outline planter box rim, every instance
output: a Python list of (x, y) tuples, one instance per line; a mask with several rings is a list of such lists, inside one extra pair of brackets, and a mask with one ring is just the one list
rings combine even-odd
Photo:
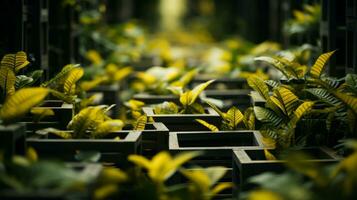
[[(235, 131), (237, 132), (231, 131), (223, 131), (220, 133), (208, 131), (200, 131), (180, 132), (170, 132), (169, 139), (169, 149), (172, 150), (203, 150), (201, 149), (208, 150), (217, 150), (217, 149), (221, 150), (228, 149), (226, 150), (245, 149), (257, 149), (264, 148), (264, 145), (262, 141), (262, 137), (259, 131), (254, 130), (250, 131), (243, 130), (241, 131)], [(179, 143), (178, 136), (180, 134), (184, 135), (195, 134), (212, 134), (216, 137), (216, 134), (233, 134), (231, 135), (238, 134), (243, 134), (247, 133), (248, 132), (252, 133), (254, 142), (256, 142), (256, 145), (248, 146), (219, 146), (213, 147), (209, 146), (207, 147), (203, 146), (197, 147), (191, 146), (193, 147), (180, 147), (178, 143)]]
[[(251, 158), (246, 152), (246, 151), (255, 150), (259, 150), (263, 151), (265, 149), (272, 150), (272, 148), (252, 148), (250, 149), (239, 149), (233, 150), (233, 156), (235, 160), (240, 162), (242, 164), (252, 164), (257, 163), (255, 164), (264, 163), (286, 163), (286, 160), (261, 160), (257, 160), (251, 159)], [(341, 160), (342, 158), (336, 154), (330, 149), (325, 147), (305, 147), (307, 148), (303, 148), (300, 150), (318, 149), (325, 153), (331, 158), (315, 158), (307, 160), (303, 160), (307, 162), (322, 161), (332, 161)]]
[(209, 116), (215, 116), (219, 117), (219, 114), (213, 109), (209, 107), (204, 108), (206, 109), (208, 113), (202, 114), (156, 114), (154, 113), (154, 109), (151, 107), (144, 107), (142, 108), (145, 114), (149, 117), (176, 117), (178, 116), (183, 117), (188, 116), (186, 117), (191, 117), (198, 116), (196, 117)]

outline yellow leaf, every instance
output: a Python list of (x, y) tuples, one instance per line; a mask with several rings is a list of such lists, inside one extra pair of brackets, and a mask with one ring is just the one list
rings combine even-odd
[(210, 193), (211, 193), (212, 198), (213, 197), (222, 191), (227, 189), (233, 187), (233, 184), (228, 182), (223, 182), (225, 183), (220, 183), (213, 188)]
[(143, 82), (148, 85), (154, 84), (157, 80), (156, 77), (147, 73), (141, 72), (137, 72), (136, 75), (136, 77), (140, 79)]
[(247, 79), (248, 85), (254, 89), (256, 91), (266, 100), (270, 99), (269, 93), (269, 89), (267, 85), (265, 84), (263, 80), (262, 81), (259, 77), (253, 76), (252, 76)]
[(117, 131), (121, 130), (124, 126), (124, 125), (123, 121), (119, 120), (109, 120), (104, 122), (103, 122), (98, 125), (92, 133), (94, 137), (99, 138), (103, 137), (111, 132), (116, 131)]
[(264, 190), (261, 189), (257, 190), (253, 190), (253, 191), (249, 193), (248, 200), (285, 200), (280, 195), (274, 192), (268, 190)]
[(136, 121), (133, 126), (133, 130), (141, 131), (146, 129), (145, 128), (147, 121), (148, 120), (146, 115), (143, 115), (139, 117)]
[(37, 153), (34, 148), (30, 147), (29, 147), (26, 152), (26, 157), (29, 161), (34, 162), (36, 162), (38, 160), (38, 156)]
[(264, 154), (266, 159), (269, 160), (277, 160), (275, 156), (271, 153), (270, 153), (268, 149), (264, 149)]
[(301, 119), (300, 118), (308, 112), (311, 111), (312, 106), (313, 108), (314, 102), (307, 101), (305, 102), (300, 105), (299, 106), (294, 112), (294, 116), (292, 118), (289, 123), (291, 127), (295, 127), (297, 122)]
[(3, 105), (0, 111), (0, 118), (4, 121), (8, 122), (17, 118), (20, 117), (25, 114), (33, 107), (37, 105), (42, 102), (49, 92), (49, 90), (45, 88), (25, 88), (19, 90), (13, 95), (8, 98)]
[(132, 110), (136, 110), (134, 111), (140, 110), (141, 110), (141, 109), (145, 104), (144, 102), (132, 99), (131, 99), (123, 104)]
[(101, 175), (101, 181), (107, 183), (117, 183), (124, 182), (129, 179), (128, 178), (127, 174), (118, 168), (110, 167), (106, 167), (102, 170)]
[(54, 116), (55, 114), (53, 110), (48, 108), (36, 107), (31, 109), (30, 113), (34, 115), (34, 118), (37, 118), (33, 120), (35, 121), (40, 121), (44, 118), (48, 116)]
[(318, 78), (320, 77), (326, 63), (332, 55), (333, 55), (336, 50), (329, 52), (323, 54), (319, 56), (315, 63), (311, 68), (310, 73), (313, 78)]
[(128, 159), (131, 163), (132, 162), (138, 166), (139, 166), (146, 169), (150, 169), (151, 164), (149, 160), (143, 156), (139, 155), (129, 155)]
[(76, 82), (83, 76), (84, 72), (82, 68), (78, 67), (73, 69), (69, 72), (67, 77), (64, 83), (64, 93), (67, 94), (74, 94), (75, 92), (75, 90)]
[(209, 124), (209, 123), (205, 121), (200, 119), (196, 119), (197, 123), (198, 122), (209, 129), (213, 132), (216, 132), (220, 130), (215, 126), (211, 124)]
[(102, 200), (110, 198), (109, 197), (109, 196), (118, 191), (118, 185), (116, 184), (107, 184), (102, 186), (101, 186), (95, 189), (94, 194), (94, 199), (98, 200)]
[(27, 61), (27, 56), (25, 52), (21, 51), (14, 54), (7, 54), (2, 58), (1, 63), (1, 68), (3, 67), (7, 67), (15, 72), (17, 72), (28, 65), (29, 63), (28, 59)]
[(120, 81), (122, 80), (132, 73), (133, 69), (130, 67), (125, 67), (123, 68), (122, 68), (116, 71), (113, 75), (113, 80), (111, 81), (117, 82), (115, 81)]
[(101, 64), (103, 60), (100, 54), (95, 50), (89, 50), (88, 52), (87, 50), (86, 57), (86, 58), (92, 62), (92, 63), (97, 65)]
[(82, 81), (80, 84), (80, 88), (84, 91), (88, 91), (107, 81), (107, 77), (99, 76), (101, 77), (97, 77), (92, 80), (88, 81)]
[(9, 96), (14, 94), (15, 92), (15, 84), (16, 78), (15, 74), (12, 69), (8, 68), (10, 67), (2, 66), (0, 69), (0, 85), (3, 91), (6, 91), (6, 94), (9, 95)]

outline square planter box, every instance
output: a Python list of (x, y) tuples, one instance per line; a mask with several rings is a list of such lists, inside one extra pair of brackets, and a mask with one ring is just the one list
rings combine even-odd
[(99, 177), (102, 170), (102, 165), (92, 163), (88, 164), (80, 163), (68, 163), (67, 166), (79, 172), (79, 176), (84, 176), (92, 179), (94, 183), (89, 183), (84, 190), (79, 192), (73, 191), (64, 192), (52, 190), (48, 189), (34, 192), (27, 192), (21, 193), (8, 189), (4, 190), (0, 190), (0, 199), (19, 200), (36, 200), (40, 199), (47, 200), (47, 199), (52, 200), (57, 200), (80, 199), (92, 199), (93, 197), (94, 185), (96, 181)]
[[(195, 166), (207, 167), (214, 166), (223, 166), (229, 169), (226, 174), (220, 181), (223, 182), (231, 182), (232, 178), (232, 150), (237, 149), (251, 149), (264, 147), (263, 146), (260, 133), (257, 131), (225, 131), (215, 132), (204, 131), (200, 132), (170, 132), (169, 147), (170, 152), (176, 154), (185, 151), (202, 151), (203, 155), (197, 157), (187, 163), (188, 166), (193, 166), (193, 171)], [(176, 175), (172, 182), (181, 183), (186, 181), (182, 176)], [(231, 189), (221, 192), (220, 197), (231, 197), (232, 193)]]
[(114, 84), (110, 85), (101, 85), (89, 91), (88, 90), (88, 94), (98, 93), (102, 93), (103, 95), (103, 101), (102, 103), (107, 105), (116, 104), (116, 106), (110, 111), (112, 111), (111, 116), (116, 117), (114, 116), (118, 116), (119, 112), (120, 98), (119, 96), (120, 88), (119, 84)]
[(234, 90), (205, 90), (204, 93), (206, 97), (221, 100), (223, 101), (224, 106), (221, 110), (226, 111), (233, 106), (237, 107), (239, 109), (243, 112), (246, 109), (251, 106), (250, 94), (251, 90), (247, 89), (238, 89)]
[(135, 94), (133, 97), (133, 99), (144, 102), (144, 103), (148, 105), (153, 104), (157, 104), (162, 103), (166, 101), (170, 102), (179, 103), (179, 97), (175, 95), (154, 95), (143, 93), (138, 93), (140, 94)]
[[(50, 116), (46, 117), (40, 121), (53, 122), (58, 122), (60, 125), (65, 127), (69, 123), (72, 118), (73, 114), (73, 106), (72, 104), (68, 104), (60, 100), (45, 100), (42, 105), (34, 108), (41, 108), (50, 109), (54, 111), (54, 116)], [(32, 122), (32, 118), (33, 116), (32, 114), (28, 114), (24, 119), (23, 121), (26, 122)]]
[[(131, 154), (141, 154), (141, 147), (142, 135), (140, 131), (133, 131), (129, 132), (114, 132), (108, 135), (107, 139), (66, 139), (44, 138), (27, 138), (27, 145), (32, 147), (36, 149), (40, 157), (59, 159), (65, 161), (75, 161), (74, 157), (77, 151), (97, 151), (101, 153), (101, 162), (112, 164), (120, 166), (125, 166), (128, 164), (127, 160), (127, 156)], [(122, 140), (114, 140), (115, 136), (119, 136)]]
[(5, 126), (0, 126), (0, 150), (4, 152), (6, 158), (10, 158), (14, 155), (24, 155), (26, 150), (26, 127), (25, 125), (20, 123), (15, 123), (17, 124), (12, 124)]
[[(265, 158), (264, 149), (260, 149), (241, 149), (233, 151), (233, 177), (232, 181), (236, 186), (233, 194), (234, 196), (239, 195), (240, 191), (245, 191), (254, 187), (254, 185), (248, 184), (247, 181), (250, 177), (266, 172), (283, 172), (286, 168), (284, 164), (287, 161), (281, 160), (268, 160)], [(340, 159), (333, 151), (327, 148), (319, 147), (311, 147), (300, 150), (316, 158), (312, 160), (306, 160), (306, 162), (315, 162), (324, 164), (328, 164), (336, 162)], [(275, 150), (270, 150), (273, 152)]]
[(203, 83), (213, 79), (215, 79), (215, 81), (208, 86), (207, 89), (237, 89), (250, 88), (247, 86), (247, 82), (245, 78), (215, 78), (211, 76), (203, 75), (198, 75), (200, 76), (196, 76), (192, 81), (192, 87), (193, 87), (201, 83)]
[(194, 120), (199, 119), (201, 119), (210, 123), (218, 126), (220, 124), (221, 120), (219, 114), (211, 108), (206, 108), (206, 114), (155, 114), (153, 108), (149, 107), (144, 107), (143, 110), (146, 115), (153, 118), (155, 122), (162, 122), (168, 128), (170, 132), (179, 130), (186, 131), (192, 131), (191, 127), (186, 125), (193, 124), (200, 124)]
[[(146, 156), (151, 157), (157, 153), (164, 150), (168, 150), (168, 145), (169, 131), (166, 126), (162, 123), (158, 122), (153, 122), (155, 123), (147, 123), (145, 129), (146, 130), (141, 131), (142, 133), (142, 154)], [(120, 132), (129, 132), (133, 129), (132, 128), (131, 126), (125, 126), (122, 131), (117, 131)]]

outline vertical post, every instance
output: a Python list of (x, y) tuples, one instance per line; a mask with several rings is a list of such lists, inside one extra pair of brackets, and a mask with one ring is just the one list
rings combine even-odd
[(26, 23), (25, 29), (26, 39), (25, 48), (28, 52), (29, 55), (33, 57), (33, 67), (36, 69), (40, 69), (44, 70), (45, 78), (48, 79), (48, 71), (49, 67), (48, 62), (48, 27), (49, 29), (48, 22), (48, 0), (35, 0), (37, 1), (30, 0), (26, 0), (25, 3), (28, 16)]
[(338, 51), (335, 56), (331, 57), (327, 66), (327, 71), (329, 75), (337, 77), (341, 77), (345, 75), (345, 70), (346, 62), (345, 58), (346, 52), (346, 20), (345, 18), (346, 14), (346, 10), (345, 1), (333, 0), (322, 0), (322, 17), (320, 25), (320, 32), (322, 51), (326, 52), (338, 49)]
[(26, 16), (24, 4), (24, 0), (0, 0), (0, 26), (3, 28), (0, 32), (0, 59), (4, 55), (8, 53), (14, 53), (21, 50), (24, 50), (24, 21), (26, 20)]
[(357, 21), (357, 1), (353, 0), (346, 0), (346, 18), (347, 22), (346, 33), (346, 73), (357, 73)]

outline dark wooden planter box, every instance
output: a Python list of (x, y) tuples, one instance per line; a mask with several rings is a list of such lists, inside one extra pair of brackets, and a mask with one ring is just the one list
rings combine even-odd
[[(120, 166), (125, 166), (128, 164), (127, 160), (127, 156), (131, 154), (141, 154), (141, 149), (142, 135), (140, 131), (132, 131), (130, 132), (114, 132), (108, 135), (108, 139), (68, 139), (46, 138), (29, 138), (26, 140), (28, 146), (34, 147), (37, 151), (40, 157), (59, 159), (65, 161), (75, 161), (74, 156), (77, 151), (97, 151), (101, 153), (101, 162), (112, 164)], [(122, 140), (114, 140), (115, 136), (119, 136)]]
[(33, 192), (25, 192), (21, 193), (16, 191), (10, 190), (0, 190), (0, 199), (23, 200), (48, 200), (46, 199), (53, 200), (57, 200), (80, 199), (92, 199), (93, 197), (94, 186), (94, 182), (98, 179), (102, 170), (102, 165), (92, 163), (88, 164), (80, 163), (68, 163), (68, 167), (80, 172), (79, 175), (87, 177), (92, 178), (93, 182), (86, 186), (84, 190), (79, 192), (73, 191), (67, 191), (65, 192), (47, 189), (42, 190)]
[[(141, 131), (142, 133), (142, 154), (148, 157), (151, 157), (157, 153), (164, 150), (168, 150), (168, 145), (169, 131), (166, 126), (162, 123), (158, 122), (153, 122), (155, 123), (147, 123), (145, 129), (146, 130)], [(130, 132), (133, 128), (129, 126), (125, 126), (122, 131), (118, 131), (121, 132)]]
[[(186, 151), (202, 151), (203, 155), (195, 158), (187, 163), (188, 167), (193, 167), (192, 170), (195, 170), (195, 166), (207, 167), (214, 166), (223, 166), (229, 169), (226, 174), (220, 181), (223, 182), (231, 182), (232, 178), (232, 150), (237, 149), (247, 149), (262, 148), (263, 145), (259, 131), (224, 131), (216, 132), (203, 131), (199, 132), (174, 132), (170, 133), (169, 144), (169, 151), (174, 154)], [(219, 196), (219, 198), (229, 198), (232, 194), (232, 190), (230, 189), (222, 192)], [(176, 183), (181, 183), (186, 181), (182, 176), (176, 175), (172, 181)]]
[(10, 158), (14, 155), (24, 155), (26, 150), (26, 126), (22, 124), (18, 123), (17, 124), (13, 124), (5, 126), (0, 126), (0, 150), (4, 152), (5, 159), (6, 158)]
[[(60, 100), (45, 100), (43, 104), (40, 106), (34, 108), (40, 108), (49, 109), (53, 110), (54, 114), (54, 116), (50, 116), (46, 117), (40, 121), (52, 122), (56, 122), (61, 126), (62, 126), (66, 127), (69, 122), (71, 121), (73, 114), (73, 106), (72, 104), (68, 104)], [(32, 114), (28, 114), (24, 119), (23, 121), (26, 122), (32, 122), (33, 118), (32, 119), (33, 115)]]
[(110, 85), (101, 85), (89, 91), (88, 90), (88, 94), (98, 93), (102, 93), (103, 95), (103, 102), (100, 103), (108, 105), (116, 104), (117, 105), (113, 108), (112, 109), (111, 116), (114, 117), (118, 116), (119, 112), (120, 98), (119, 94), (120, 90), (120, 88), (119, 84), (114, 84)]
[(236, 90), (205, 90), (204, 93), (206, 97), (221, 100), (223, 101), (224, 106), (221, 110), (226, 111), (233, 106), (234, 106), (241, 110), (242, 112), (249, 107), (250, 107), (251, 103), (250, 94), (251, 90), (247, 89), (240, 89)]
[(215, 81), (208, 86), (207, 89), (241, 89), (248, 88), (246, 79), (244, 78), (216, 78), (204, 75), (198, 75), (200, 76), (196, 76), (192, 81), (192, 87), (193, 87), (201, 83), (203, 83), (213, 79), (215, 79)]
[[(233, 177), (232, 181), (236, 186), (233, 195), (236, 196), (241, 192), (252, 188), (255, 186), (246, 182), (251, 177), (266, 172), (283, 172), (286, 168), (284, 164), (287, 161), (281, 160), (268, 160), (265, 158), (264, 149), (258, 148), (256, 149), (239, 149), (233, 151)], [(312, 160), (308, 160), (305, 162), (317, 162), (323, 164), (327, 164), (336, 162), (340, 159), (333, 151), (327, 148), (321, 147), (309, 147), (301, 150), (301, 151), (310, 155), (317, 159)], [(271, 152), (275, 152), (272, 149)]]
[(170, 102), (179, 103), (179, 97), (175, 95), (154, 95), (143, 93), (138, 93), (140, 94), (135, 94), (133, 97), (133, 99), (144, 102), (144, 103), (148, 105), (153, 104), (157, 104), (162, 103), (166, 101)]
[(218, 126), (219, 125), (221, 120), (219, 114), (216, 112), (211, 108), (207, 108), (206, 110), (206, 114), (155, 114), (152, 107), (144, 107), (143, 110), (146, 115), (153, 118), (155, 122), (162, 122), (168, 128), (170, 132), (179, 130), (186, 131), (192, 131), (190, 124), (200, 124), (194, 120), (199, 119), (201, 119), (207, 121), (207, 122)]

